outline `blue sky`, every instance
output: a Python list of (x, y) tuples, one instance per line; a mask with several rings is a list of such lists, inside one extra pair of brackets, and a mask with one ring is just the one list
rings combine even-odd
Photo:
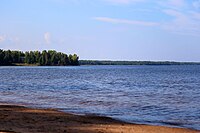
[(0, 49), (23, 50), (23, 51), (32, 50), (55, 49), (55, 50), (67, 53), (77, 53), (81, 59), (117, 60), (141, 60), (162, 61), (166, 60), (173, 61), (200, 61), (200, 0), (0, 0)]

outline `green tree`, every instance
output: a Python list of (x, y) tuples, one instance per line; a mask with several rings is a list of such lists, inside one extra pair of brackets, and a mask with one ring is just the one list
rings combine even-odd
[(41, 54), (39, 51), (34, 51), (35, 61), (37, 63), (39, 63), (40, 58)]
[(30, 62), (30, 56), (29, 52), (25, 52), (25, 57), (24, 61), (25, 63), (30, 64), (31, 60)]
[(43, 50), (42, 52), (41, 65), (48, 65), (48, 55), (46, 50)]
[(0, 49), (0, 65), (3, 65), (4, 63), (4, 58), (5, 54), (3, 50)]
[(56, 65), (60, 65), (64, 66), (69, 65), (79, 65), (78, 57), (76, 54), (72, 55), (70, 53), (69, 57), (67, 54), (59, 52), (57, 52), (54, 50), (48, 50), (48, 52), (45, 50), (42, 51), (42, 53), (38, 51), (28, 51), (24, 53), (21, 51), (11, 51), (9, 50), (5, 51), (0, 49), (0, 65), (11, 65), (15, 63), (20, 63), (35, 64), (52, 66)]
[(73, 55), (69, 55), (70, 63), (70, 65), (79, 65), (78, 59), (80, 58), (75, 54)]
[(12, 60), (13, 62), (12, 58), (11, 54), (12, 54), (10, 50), (6, 51), (5, 50), (4, 61), (5, 65), (9, 65), (12, 64)]

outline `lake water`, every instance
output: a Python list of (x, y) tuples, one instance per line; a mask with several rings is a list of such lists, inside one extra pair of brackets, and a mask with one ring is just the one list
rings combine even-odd
[(186, 66), (181, 66), (89, 66), (67, 67), (0, 67), (0, 102), (19, 103), (33, 107), (50, 108), (56, 108), (63, 111), (81, 114), (94, 114), (112, 117), (118, 119), (130, 122), (142, 124), (160, 125), (182, 127), (191, 128), (200, 130), (200, 66), (190, 65)]

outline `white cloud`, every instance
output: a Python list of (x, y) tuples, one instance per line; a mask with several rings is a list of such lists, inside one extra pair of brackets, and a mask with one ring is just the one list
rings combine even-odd
[[(94, 17), (95, 20), (109, 23), (118, 24), (136, 25), (143, 26), (156, 26), (161, 29), (170, 32), (193, 34), (194, 35), (200, 34), (200, 22), (199, 24), (200, 16), (199, 10), (200, 8), (200, 0), (194, 0), (190, 1), (186, 0), (159, 0), (155, 1), (151, 0), (93, 0), (96, 1), (103, 1), (103, 2), (112, 4), (117, 5), (130, 5), (134, 7), (132, 9), (139, 13), (144, 9), (142, 5), (140, 9), (140, 6), (136, 7), (135, 3), (139, 3), (143, 2), (145, 4), (149, 4), (151, 5), (147, 7), (149, 8), (145, 8), (147, 14), (149, 12), (148, 17), (151, 17), (151, 13), (152, 15), (152, 19), (156, 19), (156, 21), (148, 22), (150, 21), (143, 21), (137, 20), (133, 18), (135, 16), (132, 16), (133, 20), (127, 19), (115, 18), (111, 16), (112, 17)], [(67, 1), (82, 2), (88, 2), (86, 3), (92, 2), (89, 0), (69, 0)], [(160, 13), (164, 15), (160, 18), (156, 18), (155, 16), (156, 12), (158, 17)]]
[(20, 38), (16, 36), (13, 36), (3, 35), (1, 36), (0, 37), (0, 43), (6, 41), (6, 42), (15, 43), (19, 43), (20, 42)]
[(51, 43), (51, 39), (50, 41), (51, 37), (49, 32), (45, 32), (47, 33), (44, 33), (44, 39), (46, 43), (46, 44), (50, 44)]
[(99, 21), (111, 23), (118, 24), (129, 24), (134, 25), (149, 26), (155, 26), (159, 24), (154, 22), (139, 21), (134, 20), (120, 19), (113, 18), (103, 17), (94, 17), (94, 19)]
[(199, 16), (200, 14), (196, 14), (195, 12), (187, 12), (185, 13), (178, 11), (170, 9), (162, 11), (167, 14), (174, 17), (171, 21), (166, 22), (162, 24), (162, 28), (164, 28), (166, 30), (177, 33), (195, 35), (195, 36), (198, 35), (199, 37), (200, 31), (200, 25), (199, 20), (198, 20), (200, 16)]
[(162, 0), (156, 3), (161, 6), (160, 11), (163, 12), (166, 19), (165, 21), (161, 22), (160, 27), (161, 25), (161, 29), (174, 33), (191, 35), (198, 36), (200, 35), (200, 25), (199, 21), (200, 19), (200, 15), (196, 9), (200, 7), (200, 0), (186, 1), (188, 0)]
[(175, 10), (169, 9), (164, 10), (162, 11), (168, 15), (173, 16), (178, 18), (182, 17), (181, 18), (185, 16), (185, 15), (180, 12), (179, 12)]

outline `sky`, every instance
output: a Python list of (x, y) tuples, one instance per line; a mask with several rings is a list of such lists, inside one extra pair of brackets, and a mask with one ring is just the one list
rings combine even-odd
[(0, 0), (0, 49), (6, 49), (27, 51), (34, 50), (54, 50), (70, 54), (78, 54), (80, 59), (107, 60), (162, 61), (179, 61), (200, 62), (200, 0)]

